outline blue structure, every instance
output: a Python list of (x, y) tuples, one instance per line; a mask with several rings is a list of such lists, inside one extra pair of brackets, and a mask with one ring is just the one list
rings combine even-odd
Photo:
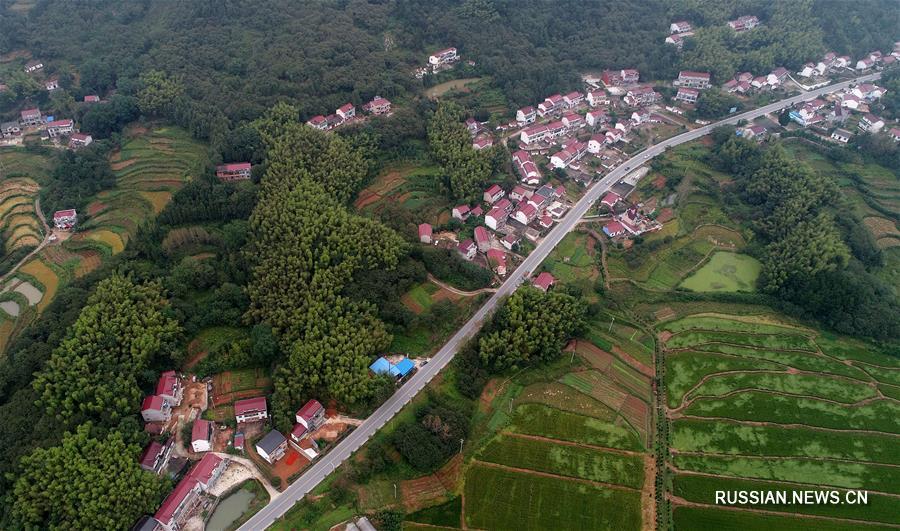
[(386, 358), (380, 356), (375, 362), (371, 364), (369, 368), (373, 373), (378, 374), (382, 374), (391, 373), (394, 367), (390, 364)]
[[(414, 362), (408, 358), (404, 358), (404, 359), (397, 363), (393, 368), (396, 372), (399, 377), (404, 377), (411, 373), (415, 368)], [(392, 370), (392, 374), (394, 373)]]

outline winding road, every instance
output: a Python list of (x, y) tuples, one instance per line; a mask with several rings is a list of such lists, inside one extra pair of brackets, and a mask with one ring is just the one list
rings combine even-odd
[(699, 138), (724, 125), (734, 125), (743, 120), (750, 120), (832, 92), (844, 89), (852, 84), (881, 78), (879, 72), (851, 80), (834, 84), (787, 98), (760, 108), (734, 115), (722, 120), (667, 139), (640, 152), (591, 186), (574, 207), (541, 242), (490, 298), (448, 341), (433, 357), (430, 362), (422, 367), (402, 387), (355, 430), (311, 467), (282, 493), (240, 527), (241, 531), (257, 531), (270, 526), (345, 461), (421, 391), (452, 359), (461, 346), (479, 331), (485, 320), (498, 306), (503, 299), (514, 292), (537, 268), (566, 235), (573, 229), (596, 201), (616, 183), (633, 170), (667, 149)]

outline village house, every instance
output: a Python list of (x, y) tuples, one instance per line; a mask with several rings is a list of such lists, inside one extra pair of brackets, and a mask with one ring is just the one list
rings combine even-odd
[(429, 56), (428, 63), (433, 67), (445, 66), (458, 61), (457, 49), (454, 47), (450, 47), (437, 52)]
[(608, 223), (604, 226), (602, 230), (608, 237), (613, 238), (621, 236), (627, 233), (624, 227), (620, 222), (613, 220)]
[(582, 103), (585, 99), (585, 95), (577, 91), (573, 91), (563, 96), (563, 101), (565, 106), (569, 108), (573, 108)]
[(59, 79), (55, 77), (47, 79), (44, 84), (46, 90), (51, 92), (59, 88)]
[(530, 154), (522, 149), (512, 154), (513, 163), (519, 174), (521, 181), (525, 182), (525, 184), (534, 185), (539, 184), (541, 180), (541, 175), (536, 165), (531, 158)]
[(220, 181), (229, 182), (244, 180), (249, 180), (251, 177), (251, 164), (248, 162), (242, 162), (240, 163), (230, 163), (216, 166), (216, 176)]
[(234, 407), (235, 416), (237, 424), (266, 419), (268, 417), (267, 410), (267, 405), (265, 397), (257, 397), (234, 401)]
[(649, 109), (638, 109), (631, 114), (630, 120), (633, 126), (637, 126), (651, 121), (651, 113)]
[(470, 261), (474, 259), (476, 255), (477, 251), (477, 246), (471, 239), (467, 239), (457, 245), (457, 250), (462, 257), (466, 260)]
[(140, 456), (139, 462), (142, 469), (153, 472), (159, 475), (167, 466), (175, 441), (174, 437), (171, 437), (164, 445), (156, 441), (152, 441), (145, 447)]
[(837, 128), (832, 133), (830, 136), (833, 139), (841, 143), (848, 143), (851, 138), (852, 138), (853, 134), (845, 129)]
[(541, 272), (537, 277), (533, 279), (532, 283), (534, 287), (542, 291), (546, 292), (552, 287), (555, 282), (555, 278), (551, 274), (547, 272)]
[(74, 122), (70, 119), (64, 119), (62, 120), (56, 120), (47, 123), (46, 130), (50, 138), (55, 138), (62, 135), (68, 135), (74, 131)]
[(760, 139), (766, 135), (767, 130), (764, 126), (760, 125), (750, 125), (740, 130), (740, 136), (747, 139)]
[(558, 121), (551, 122), (547, 124), (548, 131), (547, 132), (546, 137), (551, 139), (555, 139), (563, 135), (567, 132), (567, 128), (565, 124), (562, 120), (556, 120)]
[(517, 110), (516, 116), (517, 124), (522, 125), (532, 123), (536, 120), (537, 112), (533, 106), (527, 106)]
[(40, 125), (43, 121), (41, 112), (37, 107), (32, 109), (28, 109), (21, 111), (20, 116), (21, 117), (20, 121), (21, 125), (26, 126), (31, 126)]
[(499, 230), (503, 223), (508, 219), (509, 213), (503, 209), (498, 207), (493, 207), (484, 218), (485, 225), (494, 230)]
[(418, 234), (420, 243), (431, 244), (432, 242), (432, 238), (433, 230), (431, 225), (427, 223), (423, 223), (418, 226)]
[(78, 149), (90, 145), (93, 141), (91, 134), (81, 133), (72, 133), (69, 140), (69, 148), (74, 149)]
[(815, 107), (805, 103), (800, 109), (794, 109), (789, 112), (789, 118), (804, 127), (807, 127), (826, 120), (824, 116), (816, 112)]
[(36, 60), (30, 60), (25, 65), (25, 73), (31, 73), (35, 72), (44, 68), (42, 61)]
[(835, 105), (834, 109), (829, 113), (828, 117), (829, 121), (833, 124), (842, 124), (849, 118), (850, 112), (840, 105)]
[(499, 276), (505, 276), (507, 272), (506, 261), (506, 256), (503, 251), (496, 249), (489, 249), (487, 252), (487, 259), (488, 263)]
[(206, 452), (211, 450), (211, 444), (213, 437), (214, 425), (212, 422), (199, 418), (194, 421), (191, 432), (191, 447), (194, 452)]
[(162, 397), (167, 400), (176, 408), (181, 403), (183, 396), (183, 387), (181, 381), (178, 377), (177, 373), (173, 370), (169, 370), (162, 373), (157, 383), (155, 394)]
[(692, 25), (687, 21), (678, 21), (670, 24), (670, 28), (669, 30), (671, 34), (678, 34), (690, 32), (693, 30)]
[(752, 88), (761, 89), (767, 85), (767, 76), (758, 76), (754, 77), (750, 83)]
[(532, 191), (521, 186), (517, 185), (512, 189), (509, 195), (510, 198), (515, 201), (519, 201), (523, 199), (527, 199), (532, 193)]
[(871, 68), (875, 65), (875, 61), (868, 57), (858, 60), (855, 67), (856, 70), (863, 71), (867, 70)]
[(628, 90), (623, 100), (626, 104), (633, 107), (647, 105), (655, 103), (661, 99), (660, 93), (655, 92), (652, 86), (641, 86)]
[(528, 128), (524, 130), (520, 133), (520, 140), (527, 145), (544, 140), (548, 135), (549, 129), (547, 125), (543, 124), (539, 124)]
[(587, 94), (587, 98), (588, 103), (591, 107), (595, 107), (601, 105), (609, 105), (610, 101), (609, 97), (604, 90), (597, 90), (596, 91), (592, 91)]
[(211, 453), (207, 453), (178, 484), (175, 488), (166, 498), (153, 517), (165, 531), (179, 531), (202, 501), (201, 494), (206, 492), (215, 484), (227, 465), (227, 461)]
[(866, 132), (873, 133), (873, 134), (879, 132), (885, 125), (884, 121), (876, 115), (870, 113), (864, 115), (860, 120), (858, 125), (860, 129)]
[(20, 136), (22, 133), (21, 125), (16, 121), (0, 123), (0, 135), (5, 138)]
[(491, 245), (491, 239), (490, 234), (486, 228), (481, 226), (479, 226), (474, 229), (474, 236), (477, 247), (479, 251), (483, 253), (490, 249)]
[(601, 199), (601, 205), (607, 207), (611, 211), (614, 207), (621, 199), (619, 195), (613, 192), (609, 192)]
[(733, 93), (738, 91), (738, 87), (739, 83), (736, 79), (731, 79), (723, 84), (722, 89), (729, 93)]
[(376, 95), (371, 101), (363, 105), (363, 111), (370, 114), (377, 115), (382, 115), (390, 113), (391, 109), (391, 101)]
[(77, 223), (77, 213), (75, 209), (67, 209), (65, 210), (56, 211), (53, 216), (54, 226), (60, 230), (71, 230)]
[(895, 142), (900, 142), (900, 128), (895, 127), (890, 129), (889, 134), (890, 138)]
[(587, 151), (592, 154), (599, 154), (602, 149), (606, 143), (606, 139), (605, 135), (601, 134), (597, 134), (592, 136), (589, 140), (587, 144)]
[(336, 114), (344, 121), (350, 120), (351, 118), (355, 117), (355, 108), (351, 103), (347, 103), (342, 106), (336, 110)]
[(464, 122), (467, 129), (471, 136), (474, 137), (477, 135), (479, 127), (479, 122), (472, 117), (468, 117)]
[(97, 95), (85, 95), (83, 99), (84, 104), (85, 103), (98, 103), (101, 101), (99, 96)]
[(520, 203), (519, 208), (513, 213), (513, 218), (520, 223), (527, 225), (533, 221), (537, 217), (538, 213), (537, 209), (532, 204), (528, 203), (524, 205)]
[(472, 144), (472, 148), (478, 151), (489, 148), (493, 145), (493, 140), (491, 136), (487, 135), (482, 135), (476, 138), (475, 138)]
[(581, 158), (587, 151), (587, 144), (575, 140), (565, 143), (562, 150), (551, 156), (550, 163), (554, 168), (564, 168)]
[(859, 98), (871, 101), (877, 100), (882, 97), (886, 91), (882, 88), (870, 83), (863, 83), (852, 89), (850, 93)]
[(321, 130), (328, 130), (328, 123), (326, 117), (322, 115), (318, 115), (309, 119), (306, 124), (316, 129)]
[(154, 395), (149, 395), (143, 400), (141, 408), (141, 415), (145, 422), (164, 422), (170, 420), (172, 411), (171, 404), (162, 397)]
[(767, 83), (772, 86), (783, 84), (789, 73), (787, 69), (783, 67), (778, 67), (771, 72), (766, 78)]
[(601, 80), (607, 87), (611, 87), (634, 84), (639, 81), (639, 71), (635, 69), (625, 69), (621, 70), (604, 70), (601, 75)]
[(617, 142), (623, 139), (624, 135), (623, 131), (617, 129), (613, 129), (606, 132), (605, 135), (607, 144), (612, 144)]
[(470, 207), (467, 205), (460, 205), (453, 208), (451, 214), (452, 218), (457, 219), (461, 221), (466, 221), (470, 214)]
[(680, 101), (690, 104), (696, 103), (700, 93), (699, 89), (680, 87), (678, 90), (674, 99)]
[(733, 31), (740, 32), (752, 29), (759, 25), (759, 21), (758, 17), (750, 15), (745, 15), (728, 22), (728, 25)]
[(604, 110), (596, 110), (590, 111), (585, 115), (585, 121), (590, 127), (594, 128), (605, 123), (609, 121), (609, 117)]
[(499, 185), (495, 184), (491, 186), (484, 192), (483, 197), (484, 202), (492, 204), (499, 200), (505, 196), (505, 192)]
[(706, 72), (680, 71), (677, 80), (672, 84), (677, 87), (686, 87), (700, 89), (704, 89), (710, 87), (710, 73)]
[(259, 456), (266, 460), (268, 463), (273, 464), (277, 461), (282, 458), (287, 450), (287, 441), (283, 434), (276, 430), (272, 430), (256, 443), (255, 448)]
[(562, 121), (565, 126), (569, 129), (575, 129), (582, 128), (585, 124), (585, 119), (579, 114), (570, 113), (563, 116)]
[(551, 227), (553, 223), (553, 219), (550, 215), (545, 215), (540, 217), (538, 221), (539, 225), (543, 228), (549, 228)]
[(818, 74), (816, 67), (816, 65), (811, 62), (808, 62), (796, 73), (800, 76), (806, 78), (812, 77), (814, 75)]
[(514, 247), (518, 245), (519, 241), (519, 237), (514, 233), (509, 233), (501, 240), (501, 244), (508, 250), (513, 250)]
[(538, 106), (537, 112), (540, 117), (544, 117), (562, 108), (564, 104), (563, 97), (559, 94), (555, 94), (548, 97), (542, 102)]
[(858, 110), (861, 100), (862, 99), (851, 93), (846, 93), (841, 96), (840, 107), (849, 109), (854, 110)]
[(302, 408), (295, 413), (295, 424), (291, 432), (291, 443), (301, 451), (308, 449), (301, 447), (299, 443), (311, 433), (313, 432), (325, 422), (325, 409), (320, 402), (311, 398)]
[(469, 217), (472, 218), (477, 218), (483, 216), (484, 212), (483, 207), (482, 209), (481, 205), (476, 205), (475, 207), (470, 210)]
[(684, 43), (685, 39), (694, 35), (692, 31), (679, 34), (672, 34), (666, 37), (664, 42), (675, 46), (678, 51), (682, 50)]

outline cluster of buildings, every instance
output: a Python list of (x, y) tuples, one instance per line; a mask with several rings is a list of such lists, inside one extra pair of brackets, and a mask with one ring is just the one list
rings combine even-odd
[(729, 27), (736, 32), (741, 32), (753, 29), (759, 26), (760, 24), (758, 17), (751, 15), (744, 15), (728, 22)]
[[(327, 131), (346, 124), (351, 123), (357, 119), (356, 108), (352, 103), (348, 102), (334, 111), (336, 112), (327, 116), (319, 115), (315, 116), (307, 120), (306, 124), (316, 129), (323, 131)], [(372, 100), (362, 106), (362, 108), (365, 113), (372, 115), (387, 115), (391, 113), (391, 102), (385, 98), (376, 95)]]
[(220, 181), (229, 182), (251, 179), (251, 173), (252, 165), (248, 162), (242, 162), (238, 163), (229, 163), (216, 166), (216, 176)]
[[(619, 238), (639, 235), (648, 232), (656, 231), (661, 229), (662, 225), (658, 222), (642, 214), (640, 209), (640, 205), (630, 205), (625, 211), (614, 215), (612, 220), (605, 224), (602, 230), (609, 238)], [(613, 192), (608, 192), (601, 200), (601, 206), (606, 207), (610, 212), (614, 213), (616, 205), (623, 201), (619, 195)]]
[(143, 401), (141, 407), (141, 415), (144, 421), (148, 423), (164, 423), (170, 420), (173, 408), (181, 404), (183, 396), (183, 384), (181, 379), (174, 370), (163, 372), (157, 383), (154, 394), (146, 396)]
[(449, 47), (431, 54), (427, 59), (426, 65), (417, 69), (414, 73), (415, 77), (419, 79), (423, 78), (427, 73), (435, 74), (445, 70), (451, 69), (460, 59), (456, 47)]
[(5, 139), (16, 139), (23, 136), (29, 129), (44, 131), (44, 139), (51, 139), (57, 142), (65, 142), (70, 149), (77, 149), (90, 145), (93, 141), (92, 135), (84, 133), (77, 132), (73, 119), (62, 119), (58, 120), (53, 117), (44, 116), (39, 108), (31, 108), (20, 111), (20, 120), (0, 123), (0, 136)]
[(376, 375), (388, 375), (401, 380), (412, 374), (417, 369), (414, 361), (406, 357), (402, 357), (395, 363), (382, 356), (369, 366), (370, 371)]
[(694, 35), (693, 28), (690, 22), (682, 20), (671, 23), (669, 29), (670, 35), (664, 40), (668, 44), (675, 45), (677, 49), (682, 50), (685, 38), (690, 37)]
[(66, 231), (71, 230), (76, 226), (78, 219), (77, 213), (75, 209), (67, 209), (65, 210), (60, 210), (55, 212), (53, 216), (54, 227), (59, 230), (64, 230)]
[(136, 525), (135, 529), (151, 531), (163, 530), (168, 531), (175, 531), (182, 529), (187, 520), (195, 513), (198, 508), (209, 506), (212, 499), (204, 495), (213, 487), (227, 467), (230, 461), (208, 452), (203, 457), (176, 486), (165, 499), (153, 517), (145, 517)]
[(838, 56), (834, 51), (825, 53), (818, 62), (807, 62), (800, 71), (797, 72), (798, 76), (804, 78), (811, 78), (822, 77), (829, 73), (837, 72), (843, 69), (850, 67), (850, 56)]

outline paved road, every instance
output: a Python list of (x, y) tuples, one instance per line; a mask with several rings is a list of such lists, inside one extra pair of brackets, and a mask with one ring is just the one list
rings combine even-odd
[[(851, 82), (847, 81), (811, 91), (770, 104), (764, 107), (732, 116), (716, 123), (683, 133), (652, 146), (628, 160), (592, 186), (583, 197), (498, 289), (494, 294), (433, 357), (429, 363), (419, 369), (417, 373), (355, 430), (311, 467), (281, 494), (239, 528), (243, 531), (254, 531), (267, 528), (346, 460), (383, 426), (450, 362), (461, 346), (480, 329), (484, 321), (505, 297), (513, 293), (526, 277), (530, 276), (556, 246), (577, 224), (579, 220), (601, 196), (628, 173), (667, 148), (691, 141), (710, 133), (715, 127), (735, 124), (741, 120), (751, 120), (768, 113), (847, 87)], [(880, 73), (859, 77), (858, 82), (879, 79)]]

